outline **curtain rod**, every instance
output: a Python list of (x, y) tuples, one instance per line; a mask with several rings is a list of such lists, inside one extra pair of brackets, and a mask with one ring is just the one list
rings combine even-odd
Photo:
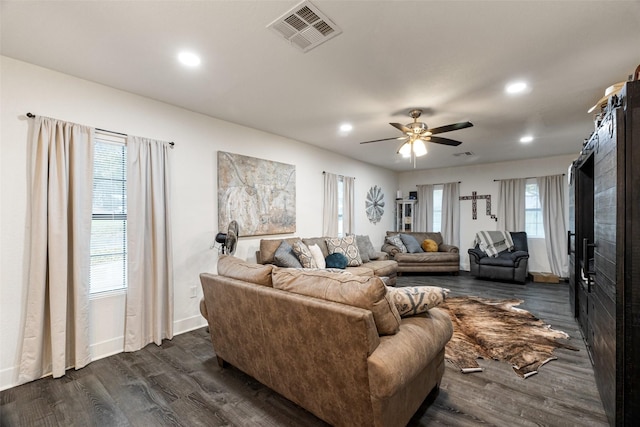
[[(522, 178), (513, 178), (497, 179), (492, 180), (495, 182), (512, 179), (527, 179), (540, 178), (538, 177), (526, 177)], [(561, 176), (565, 176), (565, 173), (562, 173)], [(557, 174), (553, 175), (546, 175), (549, 176), (556, 176)], [(540, 176), (543, 177), (545, 176)]]
[[(113, 131), (108, 130), (99, 128), (95, 128), (95, 130), (99, 131), (106, 132), (123, 136), (128, 136), (127, 134)], [(26, 115), (29, 118), (34, 118), (37, 116), (36, 115), (29, 112), (27, 112)], [(175, 144), (174, 142), (168, 142), (169, 145), (173, 148)]]
[[(345, 175), (335, 174), (336, 175), (339, 177), (349, 177), (347, 176)], [(329, 172), (323, 171), (322, 174), (325, 174)], [(349, 178), (353, 178), (354, 180), (357, 178), (353, 177), (351, 177)]]
[[(417, 184), (415, 185), (416, 187), (420, 185), (443, 185), (445, 184), (452, 183), (454, 182), (449, 182), (447, 183), (442, 183), (426, 184)], [(462, 182), (461, 181), (457, 181), (458, 184)]]

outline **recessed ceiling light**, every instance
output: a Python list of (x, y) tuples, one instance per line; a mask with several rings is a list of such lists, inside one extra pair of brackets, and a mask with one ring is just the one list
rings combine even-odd
[(201, 61), (199, 56), (191, 52), (181, 52), (178, 56), (178, 60), (184, 65), (191, 67), (195, 67), (199, 65), (200, 65)]
[(518, 94), (524, 92), (528, 87), (527, 83), (522, 81), (517, 81), (519, 82), (508, 83), (510, 84), (506, 85), (505, 90), (508, 94)]
[(520, 140), (521, 143), (529, 143), (533, 141), (533, 136), (529, 135), (528, 135), (521, 137)]
[(353, 126), (349, 123), (344, 123), (342, 124), (341, 124), (339, 129), (340, 129), (341, 132), (350, 132), (353, 128)]

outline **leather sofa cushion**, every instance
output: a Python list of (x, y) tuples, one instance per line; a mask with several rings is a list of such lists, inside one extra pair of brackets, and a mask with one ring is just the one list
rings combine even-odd
[(422, 263), (427, 264), (437, 262), (459, 262), (459, 253), (441, 252), (425, 252), (423, 253), (408, 254), (406, 253), (399, 253), (395, 255), (395, 260), (399, 263)]
[(397, 262), (393, 260), (375, 260), (367, 263), (363, 264), (362, 268), (366, 268), (371, 270), (373, 275), (380, 276), (393, 277), (397, 275)]
[(246, 281), (252, 283), (265, 286), (272, 287), (272, 272), (273, 266), (269, 264), (264, 265), (260, 264), (250, 263), (236, 257), (228, 255), (221, 255), (218, 260), (217, 271), (218, 275)]
[(387, 292), (387, 288), (379, 277), (366, 277), (350, 274), (329, 272), (321, 270), (308, 271), (292, 269), (285, 269), (274, 267), (272, 275), (273, 287), (294, 293), (332, 301), (369, 310), (373, 313), (375, 324), (380, 335), (392, 335), (398, 331), (401, 319), (398, 311)]

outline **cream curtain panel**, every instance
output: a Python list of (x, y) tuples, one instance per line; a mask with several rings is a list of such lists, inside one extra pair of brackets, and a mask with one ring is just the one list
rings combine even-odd
[(425, 185), (417, 185), (417, 195), (415, 231), (422, 232), (428, 232), (433, 230), (432, 221), (433, 190), (434, 186), (430, 184)]
[(168, 143), (137, 137), (127, 136), (127, 204), (128, 286), (126, 304), (125, 333), (124, 351), (136, 351), (153, 342), (160, 346), (162, 339), (173, 337), (173, 271), (170, 202), (170, 182), (169, 147)]
[(525, 231), (525, 195), (526, 179), (513, 179), (501, 180), (499, 188), (498, 209), (497, 213), (498, 219), (498, 230), (511, 231)]
[(452, 183), (445, 183), (443, 186), (442, 211), (442, 217), (441, 232), (444, 243), (456, 246), (459, 246), (460, 238), (459, 232), (460, 224), (459, 184), (457, 181)]
[(54, 378), (63, 376), (67, 368), (74, 367), (79, 370), (90, 362), (89, 334), (89, 281), (93, 164), (93, 128), (39, 116), (34, 119), (30, 142), (31, 169), (30, 184), (30, 248), (26, 316), (19, 372), (19, 382), (25, 382), (39, 378), (51, 372)]
[(545, 235), (545, 242), (550, 266), (553, 274), (562, 277), (568, 277), (568, 266), (567, 243), (566, 239), (567, 231), (565, 219), (565, 202), (564, 179), (563, 175), (556, 175), (536, 178), (538, 186), (543, 218), (543, 224)]
[(328, 172), (324, 172), (324, 191), (323, 214), (323, 236), (337, 236), (338, 232), (338, 175)]
[(343, 235), (353, 234), (355, 231), (355, 216), (354, 212), (355, 198), (355, 178), (343, 176), (344, 190), (343, 213)]

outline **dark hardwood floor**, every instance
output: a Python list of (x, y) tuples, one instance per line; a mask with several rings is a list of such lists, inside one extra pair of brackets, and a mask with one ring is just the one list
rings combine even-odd
[[(176, 336), (159, 347), (151, 345), (136, 353), (123, 353), (97, 361), (78, 371), (69, 371), (62, 379), (47, 378), (0, 392), (0, 426), (257, 426), (322, 426), (326, 424), (309, 413), (232, 367), (223, 369), (218, 366), (205, 328)], [(568, 285), (531, 283), (520, 285), (476, 280), (463, 272), (460, 276), (440, 275), (433, 276), (403, 275), (398, 280), (399, 286), (432, 284), (449, 288), (452, 295), (473, 295), (494, 298), (519, 298), (525, 301), (520, 307), (528, 310), (557, 329), (567, 332), (580, 351), (556, 350), (557, 359), (543, 366), (538, 374), (525, 380), (518, 377), (507, 364), (493, 361), (479, 361), (485, 369), (483, 373), (462, 374), (448, 363), (439, 393), (428, 398), (410, 422), (411, 426), (447, 425), (454, 426), (606, 426), (607, 420), (596, 388), (593, 370), (576, 322), (569, 313)]]

